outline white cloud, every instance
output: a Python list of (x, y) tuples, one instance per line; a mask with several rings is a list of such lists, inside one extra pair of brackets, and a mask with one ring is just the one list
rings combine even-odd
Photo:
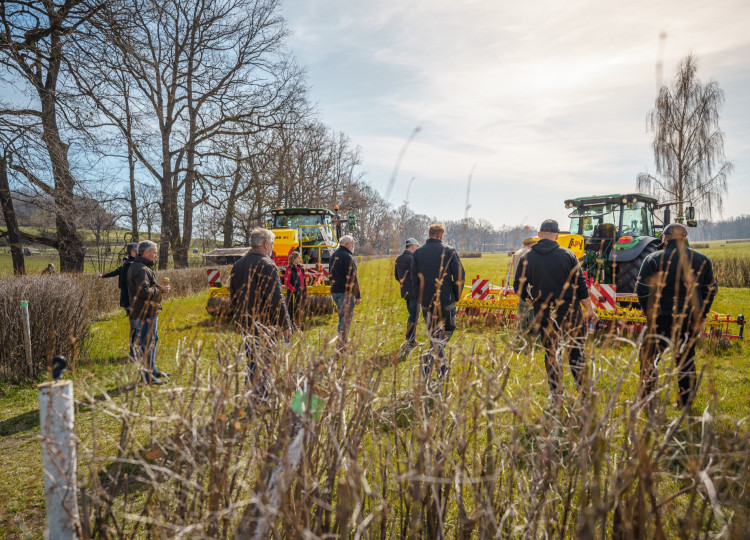
[[(734, 111), (735, 92), (745, 95), (750, 76), (748, 62), (750, 3), (734, 0), (713, 2), (644, 0), (617, 4), (589, 0), (510, 2), (416, 0), (411, 2), (387, 0), (303, 2), (286, 2), (295, 51), (309, 67), (314, 100), (320, 103), (326, 122), (348, 133), (361, 147), (371, 183), (384, 192), (396, 157), (412, 129), (419, 124), (423, 129), (405, 156), (399, 178), (405, 191), (407, 179), (416, 176), (413, 207), (432, 215), (462, 217), (466, 178), (476, 162), (471, 214), (498, 222), (518, 222), (533, 211), (526, 204), (506, 205), (499, 218), (497, 200), (526, 201), (532, 192), (535, 208), (548, 213), (560, 207), (565, 196), (633, 189), (636, 174), (648, 167), (653, 169), (649, 135), (645, 131), (645, 118), (655, 95), (658, 34), (667, 32), (663, 73), (669, 81), (679, 59), (692, 50), (703, 60), (700, 77), (718, 80), (727, 93), (727, 110)], [(745, 101), (740, 118), (721, 119), (727, 135), (727, 153), (745, 180), (731, 182), (731, 190), (746, 183), (750, 131)], [(725, 214), (737, 214), (743, 210), (730, 198)], [(729, 149), (741, 149), (742, 161), (729, 154)]]

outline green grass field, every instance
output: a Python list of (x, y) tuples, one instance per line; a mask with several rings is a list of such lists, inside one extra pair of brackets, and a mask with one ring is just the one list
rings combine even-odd
[[(0, 537), (41, 537), (45, 525), (37, 394), (34, 385), (0, 385), (0, 499), (6, 502), (0, 509)], [(138, 373), (127, 358), (127, 319), (119, 313), (93, 323), (85, 354), (69, 375), (74, 381), (76, 396), (82, 403), (77, 412), (76, 433), (80, 440), (79, 453), (83, 457), (96, 445), (99, 464), (104, 467), (116, 452), (119, 423), (96, 406), (83, 406), (85, 402), (105, 402), (105, 392), (118, 405), (130, 394)], [(396, 395), (408, 390), (418, 364), (414, 355), (405, 361), (393, 363), (403, 338), (406, 314), (392, 271), (392, 259), (381, 259), (361, 264), (362, 304), (356, 308), (351, 338), (358, 348), (381, 359), (382, 382), (376, 393), (385, 408), (394, 402)], [(213, 371), (218, 349), (238, 345), (239, 339), (229, 325), (218, 325), (205, 312), (206, 294), (167, 301), (159, 321), (160, 334), (158, 364), (162, 370), (174, 372), (170, 387), (179, 388), (191, 379), (185, 365), (185, 357), (197, 356), (202, 369)], [(714, 414), (738, 420), (750, 417), (750, 357), (747, 343), (734, 342), (728, 350), (714, 353), (708, 344), (700, 345), (697, 368), (705, 367), (705, 377), (693, 409), (699, 415), (716, 396), (718, 400)], [(488, 327), (476, 322), (470, 325), (463, 318), (450, 344), (459, 362), (469, 350), (479, 362), (496, 362), (491, 358), (512, 340), (513, 332), (507, 328)], [(537, 350), (531, 357), (508, 364), (511, 375), (508, 392), (543, 404), (548, 394), (541, 353)], [(295, 335), (284, 356), (291, 360), (308, 349), (324, 351), (335, 333), (336, 316), (330, 315), (308, 322), (305, 333)], [(503, 254), (463, 260), (468, 278), (480, 275), (499, 285), (505, 277), (509, 258)], [(721, 289), (714, 310), (735, 314), (750, 312), (750, 289)], [(598, 353), (617, 362), (630, 374), (625, 381), (625, 393), (635, 394), (637, 385), (637, 363), (622, 366), (623, 359), (630, 358), (627, 345), (614, 345)], [(167, 415), (173, 406), (166, 389), (143, 389), (153, 397), (151, 415)], [(470, 376), (474, 367), (468, 364), (457, 364), (453, 368), (457, 380)], [(569, 397), (575, 392), (566, 368), (566, 384)], [(139, 435), (144, 441), (154, 437), (146, 427)], [(80, 457), (79, 476), (87, 474), (84, 458)], [(424, 325), (419, 323), (419, 340), (425, 342)], [(730, 244), (726, 249), (747, 248), (750, 244)], [(364, 454), (377, 453), (377, 448), (365, 445)], [(723, 246), (712, 247), (705, 251), (711, 255)], [(602, 386), (612, 381), (604, 376)]]

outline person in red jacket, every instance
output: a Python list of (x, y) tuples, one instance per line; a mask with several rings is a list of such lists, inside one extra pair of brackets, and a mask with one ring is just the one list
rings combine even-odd
[(305, 309), (307, 295), (305, 270), (301, 263), (301, 255), (297, 252), (293, 252), (289, 257), (289, 264), (285, 272), (285, 280), (284, 284), (287, 290), (286, 302), (288, 311), (296, 328), (303, 331), (303, 320)]

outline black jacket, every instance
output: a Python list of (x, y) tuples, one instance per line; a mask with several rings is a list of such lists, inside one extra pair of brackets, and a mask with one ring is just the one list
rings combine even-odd
[(514, 282), (514, 290), (519, 292), (521, 300), (532, 300), (537, 313), (551, 306), (551, 302), (557, 299), (562, 300), (570, 309), (580, 309), (580, 301), (588, 298), (589, 294), (584, 275), (579, 262), (573, 252), (560, 246), (557, 242), (549, 239), (540, 239), (520, 260)]
[(411, 271), (411, 265), (413, 258), (413, 253), (405, 249), (404, 252), (396, 258), (394, 270), (395, 279), (400, 283), (400, 289), (401, 297), (405, 299), (416, 298), (416, 290), (412, 282), (410, 273)]
[(129, 267), (127, 273), (127, 288), (129, 296), (129, 305), (130, 307), (129, 318), (134, 319), (146, 319), (156, 317), (161, 310), (162, 292), (161, 287), (157, 284), (153, 267), (154, 263), (139, 255), (137, 256)]
[[(641, 307), (648, 316), (669, 315), (681, 313), (694, 314), (704, 318), (710, 309), (718, 288), (713, 272), (711, 261), (702, 253), (686, 247), (680, 248), (675, 240), (669, 240), (665, 248), (649, 255), (644, 261), (639, 272), (636, 290)], [(655, 306), (656, 297), (660, 294), (659, 303)]]
[(342, 245), (332, 254), (329, 264), (329, 276), (331, 283), (331, 293), (346, 293), (353, 294), (358, 300), (360, 297), (360, 292), (357, 273), (357, 267), (351, 252)]
[(277, 267), (271, 258), (259, 250), (252, 249), (232, 266), (230, 280), (230, 299), (236, 322), (246, 329), (255, 330), (254, 322), (270, 327), (275, 326), (284, 329), (292, 328), (284, 297), (282, 286)]
[(464, 280), (464, 270), (456, 250), (435, 238), (428, 238), (424, 245), (418, 248), (413, 255), (411, 267), (411, 279), (421, 306), (432, 309), (436, 302), (443, 308), (448, 308), (459, 299)]
[(127, 275), (130, 265), (134, 262), (134, 257), (129, 257), (124, 260), (122, 265), (107, 273), (100, 276), (103, 278), (118, 277), (118, 286), (120, 290), (120, 306), (127, 309), (130, 305), (127, 281)]

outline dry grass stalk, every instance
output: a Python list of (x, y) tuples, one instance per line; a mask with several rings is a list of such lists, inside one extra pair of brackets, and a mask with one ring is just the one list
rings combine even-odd
[[(427, 538), (546, 537), (600, 538), (738, 536), (747, 534), (750, 478), (750, 439), (740, 423), (714, 416), (712, 405), (695, 417), (674, 408), (676, 382), (667, 358), (662, 361), (659, 385), (648, 407), (636, 398), (638, 342), (623, 340), (588, 345), (589, 375), (582, 394), (569, 387), (559, 407), (541, 397), (517, 367), (532, 361), (533, 344), (492, 339), (471, 350), (451, 349), (451, 376), (447, 382), (425, 381), (415, 363), (413, 369), (362, 345), (341, 356), (323, 339), (318, 346), (304, 342), (283, 350), (270, 370), (272, 408), (255, 410), (245, 390), (245, 356), (229, 342), (220, 345), (218, 354), (205, 363), (200, 346), (186, 343), (172, 387), (158, 391), (127, 385), (118, 401), (90, 398), (89, 405), (122, 424), (116, 455), (104, 456), (89, 447), (90, 474), (82, 487), (88, 534), (99, 538), (139, 535), (224, 538), (268, 520), (273, 538), (349, 537), (384, 538), (415, 536)], [(304, 459), (285, 474), (288, 483), (277, 511), (269, 502), (270, 479), (298, 434), (304, 425)], [(326, 398), (326, 407), (319, 421), (297, 416), (288, 406), (304, 380), (311, 391)]]

